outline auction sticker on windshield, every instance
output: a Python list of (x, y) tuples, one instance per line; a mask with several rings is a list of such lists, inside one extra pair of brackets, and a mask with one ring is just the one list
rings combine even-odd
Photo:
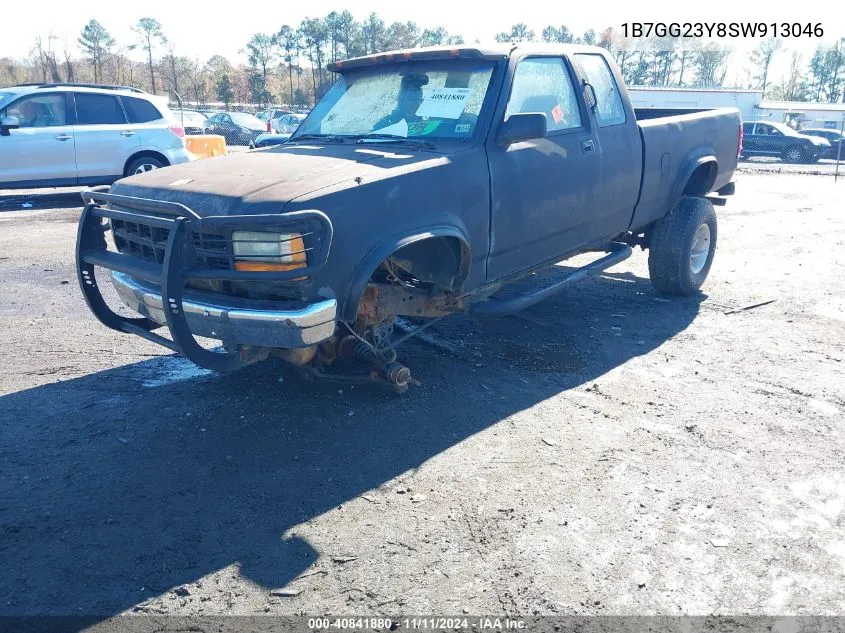
[(468, 88), (434, 88), (425, 94), (423, 102), (416, 112), (416, 116), (446, 119), (457, 119), (461, 116), (472, 91)]

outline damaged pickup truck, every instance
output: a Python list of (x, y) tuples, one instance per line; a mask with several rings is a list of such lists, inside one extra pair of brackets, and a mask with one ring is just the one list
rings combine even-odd
[[(202, 367), (225, 372), (276, 354), (300, 368), (304, 375), (319, 378), (375, 381), (401, 392), (413, 381), (409, 369), (398, 362), (394, 347), (418, 330), (394, 334), (396, 317), (410, 317), (421, 326), (456, 311), (497, 316), (526, 308), (575, 281), (628, 258), (634, 245), (648, 250), (649, 275), (658, 292), (679, 295), (697, 294), (711, 267), (718, 233), (713, 204), (724, 204), (734, 189), (733, 176), (742, 141), (738, 110), (634, 110), (612, 57), (601, 48), (567, 45), (503, 45), (489, 49), (470, 46), (419, 49), (354, 58), (329, 66), (339, 77), (290, 139), (279, 146), (188, 163), (121, 179), (109, 188), (86, 190), (76, 249), (79, 282), (90, 309), (105, 326), (149, 339), (180, 353)], [(119, 296), (138, 316), (124, 318), (105, 304), (94, 267), (107, 268)], [(537, 283), (558, 261), (585, 253), (597, 253), (592, 263)], [(345, 362), (366, 369), (360, 375), (339, 370)], [(170, 337), (153, 332), (165, 326)]]

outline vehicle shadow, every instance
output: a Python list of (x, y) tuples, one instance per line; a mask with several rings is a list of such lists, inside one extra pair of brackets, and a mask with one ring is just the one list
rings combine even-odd
[(0, 581), (6, 615), (93, 615), (101, 618), (127, 610), (147, 598), (237, 564), (242, 575), (267, 588), (283, 587), (324, 554), (289, 530), (378, 486), (502, 420), (564, 390), (590, 383), (635, 356), (648, 353), (687, 327), (698, 313), (701, 297), (657, 302), (648, 280), (626, 275), (626, 282), (592, 279), (514, 317), (479, 319), (458, 315), (437, 324), (434, 335), (455, 350), (454, 359), (424, 342), (409, 343), (400, 354), (424, 384), (401, 397), (362, 387), (340, 393), (336, 386), (302, 383), (287, 372), (279, 383), (280, 365), (259, 364), (231, 375), (210, 375), (198, 380), (149, 380), (165, 364), (181, 366), (176, 358), (156, 359), (17, 392), (0, 398), (3, 477), (0, 483), (0, 547), (5, 565)]
[(7, 211), (32, 210), (62, 208), (60, 209), (80, 208), (84, 205), (78, 188), (76, 189), (55, 191), (55, 190), (36, 192), (29, 190), (23, 190), (19, 193), (8, 189), (0, 191), (0, 212)]

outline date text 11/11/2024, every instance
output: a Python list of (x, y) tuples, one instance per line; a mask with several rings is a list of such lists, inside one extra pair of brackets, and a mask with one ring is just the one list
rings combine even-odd
[(623, 37), (646, 38), (653, 36), (657, 37), (710, 38), (756, 38), (775, 37), (788, 38), (811, 37), (824, 37), (824, 29), (821, 23), (790, 23), (786, 22), (752, 23), (697, 22), (693, 23), (633, 22), (621, 24)]
[(380, 630), (393, 630), (399, 628), (414, 630), (521, 630), (525, 630), (526, 624), (523, 620), (504, 617), (414, 617), (393, 619), (382, 617), (369, 618), (365, 617), (331, 618), (308, 618), (308, 628), (312, 630), (327, 630), (332, 629), (355, 630), (369, 629)]

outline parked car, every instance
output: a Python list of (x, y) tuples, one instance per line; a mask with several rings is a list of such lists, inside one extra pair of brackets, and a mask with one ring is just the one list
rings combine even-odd
[(814, 162), (829, 150), (830, 145), (826, 139), (802, 134), (785, 124), (776, 122), (744, 122), (743, 127), (743, 158), (754, 156), (769, 156), (781, 158), (784, 162), (795, 163), (801, 163)]
[(251, 145), (259, 135), (265, 132), (267, 125), (255, 116), (247, 113), (235, 112), (221, 112), (211, 116), (206, 122), (206, 133), (223, 135), (228, 145)]
[(291, 110), (284, 108), (273, 108), (269, 109), (263, 110), (256, 114), (256, 117), (265, 122), (265, 123), (270, 120), (281, 117), (287, 114), (291, 113)]
[(306, 117), (306, 115), (301, 114), (289, 113), (271, 120), (271, 125), (274, 132), (281, 134), (292, 134)]
[(173, 113), (183, 126), (186, 134), (191, 135), (200, 135), (206, 133), (206, 123), (210, 115), (194, 110), (177, 110)]
[(839, 130), (819, 128), (801, 129), (802, 134), (823, 138), (829, 142), (830, 146), (819, 158), (823, 158), (836, 160), (839, 152), (839, 146), (841, 142), (842, 147), (840, 156), (840, 160), (845, 160), (845, 138)]
[[(435, 318), (461, 311), (484, 315), (509, 314), (534, 304), (573, 282), (624, 261), (636, 246), (649, 250), (648, 271), (657, 292), (673, 295), (696, 295), (708, 275), (716, 248), (717, 220), (713, 205), (732, 193), (742, 133), (738, 109), (635, 111), (612, 55), (593, 46), (508, 44), (487, 48), (468, 46), (428, 48), (349, 59), (328, 66), (339, 77), (288, 141), (280, 146), (177, 167), (169, 174), (148, 174), (123, 179), (106, 192), (86, 192), (76, 257), (81, 288), (94, 314), (110, 328), (139, 335), (180, 352), (196, 364), (216, 370), (236, 369), (274, 354), (294, 364), (307, 376), (323, 379), (376, 381), (400, 392), (408, 388), (412, 375), (396, 358), (391, 327), (396, 317)], [(124, 303), (144, 317), (128, 320), (107, 309), (93, 280), (94, 264), (113, 269), (112, 281)], [(602, 256), (571, 272), (553, 265), (571, 256), (594, 251)], [(337, 358), (355, 359), (367, 364), (368, 373), (352, 377), (332, 362)], [(118, 254), (108, 251), (99, 218), (109, 216)], [(224, 352), (199, 347), (194, 335), (222, 340)], [(172, 339), (152, 332), (165, 325)]]
[(253, 143), (254, 148), (270, 147), (284, 143), (290, 138), (291, 134), (287, 133), (277, 134), (279, 133), (265, 133), (258, 136)]
[(128, 87), (81, 84), (46, 83), (22, 85), (0, 89), (0, 187), (11, 188), (109, 184), (124, 176), (190, 161), (192, 157), (185, 147), (183, 129), (167, 106), (165, 99)]

